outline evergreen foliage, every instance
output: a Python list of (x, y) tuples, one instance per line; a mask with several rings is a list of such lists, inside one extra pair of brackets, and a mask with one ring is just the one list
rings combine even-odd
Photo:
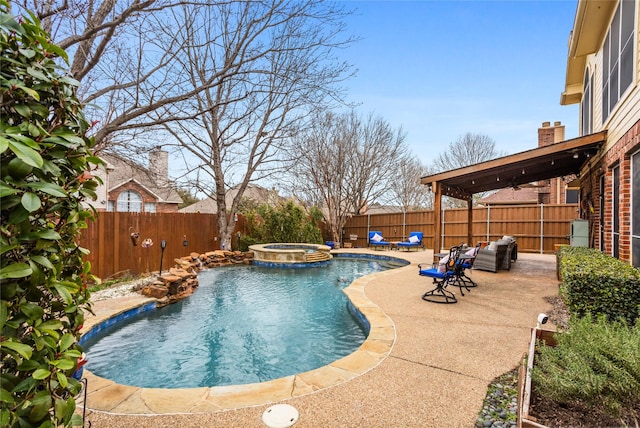
[(246, 251), (250, 245), (261, 243), (311, 243), (318, 244), (322, 243), (322, 235), (318, 224), (323, 216), (316, 207), (307, 213), (302, 206), (295, 204), (290, 200), (275, 207), (265, 204), (260, 205), (257, 210), (251, 210), (246, 213), (246, 236), (241, 237), (240, 244), (241, 250)]
[(90, 175), (91, 164), (101, 164), (100, 160), (91, 155), (92, 140), (86, 136), (89, 126), (82, 113), (82, 107), (76, 96), (77, 82), (68, 76), (56, 61), (67, 63), (66, 53), (52, 43), (34, 15), (16, 20), (12, 15), (7, 0), (0, 0), (0, 151), (1, 173), (0, 189), (1, 205), (0, 325), (1, 369), (0, 400), (0, 427), (44, 427), (81, 425), (74, 398), (81, 390), (81, 383), (72, 377), (82, 353), (78, 340), (84, 319), (84, 310), (89, 308), (89, 293), (85, 285), (91, 278), (89, 265), (83, 261), (84, 250), (74, 240), (92, 214), (80, 204), (84, 198), (94, 198), (97, 181)]
[(614, 417), (624, 409), (637, 408), (640, 404), (640, 341), (640, 321), (632, 328), (623, 321), (610, 322), (604, 315), (595, 320), (588, 315), (582, 318), (572, 317), (569, 323), (570, 327), (568, 332), (556, 334), (557, 346), (539, 346), (532, 374), (532, 378), (536, 393), (563, 404), (580, 402), (589, 405), (603, 404)]
[(613, 257), (593, 248), (575, 247), (561, 247), (559, 253), (559, 268), (562, 280), (561, 292), (572, 314), (579, 316), (590, 314), (594, 317), (605, 315), (611, 321), (623, 319), (632, 326), (640, 317), (640, 271), (627, 263)]

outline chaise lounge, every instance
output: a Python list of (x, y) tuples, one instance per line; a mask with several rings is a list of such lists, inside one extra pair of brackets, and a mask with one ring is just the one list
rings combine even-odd
[(392, 243), (384, 241), (381, 231), (370, 231), (369, 233), (368, 242), (367, 246), (376, 249), (379, 247), (386, 248), (390, 248)]
[(411, 248), (420, 248), (424, 249), (423, 241), (423, 232), (410, 232), (409, 236), (407, 241), (399, 242), (397, 243), (398, 249), (405, 249), (410, 252)]

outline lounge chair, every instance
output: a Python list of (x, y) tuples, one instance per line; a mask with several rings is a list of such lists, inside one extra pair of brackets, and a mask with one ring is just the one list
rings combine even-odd
[(376, 249), (379, 247), (386, 248), (390, 248), (392, 243), (384, 241), (384, 239), (381, 232), (377, 231), (371, 231), (369, 232), (368, 243), (368, 247), (374, 247), (372, 248)]
[(398, 249), (405, 249), (409, 252), (411, 248), (420, 248), (424, 249), (423, 241), (423, 232), (410, 232), (409, 237), (407, 241), (397, 243)]
[(456, 246), (451, 248), (447, 257), (446, 255), (446, 262), (443, 258), (444, 263), (438, 263), (433, 265), (429, 268), (425, 268), (420, 264), (418, 265), (419, 269), (419, 275), (432, 278), (433, 282), (437, 287), (423, 294), (422, 299), (426, 301), (437, 303), (447, 303), (445, 304), (458, 303), (454, 293), (446, 290), (447, 285), (454, 280), (458, 272), (457, 265), (459, 261), (460, 248)]

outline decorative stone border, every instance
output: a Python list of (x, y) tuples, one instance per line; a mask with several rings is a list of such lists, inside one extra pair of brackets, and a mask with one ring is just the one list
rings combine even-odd
[(327, 263), (332, 259), (331, 249), (328, 245), (320, 244), (294, 243), (269, 243), (252, 245), (248, 248), (254, 253), (253, 265), (273, 267), (303, 267), (316, 266)]
[(158, 299), (158, 306), (164, 306), (168, 304), (174, 303), (192, 294), (198, 286), (197, 273), (203, 269), (238, 264), (251, 264), (253, 257), (253, 252), (242, 253), (238, 251), (234, 252), (217, 250), (200, 254), (195, 252), (183, 257), (174, 260), (176, 264), (165, 273), (160, 275), (154, 282), (145, 286), (141, 290), (142, 295)]
[[(339, 385), (365, 373), (379, 365), (390, 353), (396, 338), (395, 326), (392, 321), (381, 309), (366, 296), (364, 289), (369, 282), (395, 271), (388, 270), (364, 276), (353, 281), (344, 291), (353, 307), (370, 324), (369, 334), (360, 348), (351, 354), (317, 369), (265, 382), (241, 385), (175, 389), (157, 388), (143, 388), (118, 384), (110, 380), (96, 376), (85, 368), (84, 375), (88, 380), (87, 409), (122, 414), (140, 414), (207, 413), (272, 403), (313, 393), (323, 389)], [(125, 308), (114, 307), (112, 311), (103, 313), (102, 317), (85, 322), (85, 334), (90, 334), (96, 326), (101, 326), (113, 318), (136, 310), (140, 306), (149, 303), (150, 299), (143, 299), (141, 295), (137, 301), (128, 301), (129, 306)], [(374, 256), (366, 254), (347, 254), (341, 253), (340, 257), (360, 257), (407, 262), (402, 259), (394, 257)], [(79, 405), (84, 406), (80, 398)]]

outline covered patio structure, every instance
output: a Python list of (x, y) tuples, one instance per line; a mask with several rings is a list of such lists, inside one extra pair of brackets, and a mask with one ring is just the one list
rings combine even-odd
[(434, 252), (441, 252), (442, 212), (442, 197), (447, 196), (466, 201), (468, 209), (467, 243), (472, 244), (473, 206), (472, 194), (510, 187), (515, 187), (529, 183), (574, 174), (578, 175), (584, 166), (593, 159), (607, 138), (606, 130), (596, 133), (583, 136), (465, 167), (427, 176), (421, 178), (421, 183), (426, 185), (435, 193), (434, 202), (434, 221), (435, 225)]

